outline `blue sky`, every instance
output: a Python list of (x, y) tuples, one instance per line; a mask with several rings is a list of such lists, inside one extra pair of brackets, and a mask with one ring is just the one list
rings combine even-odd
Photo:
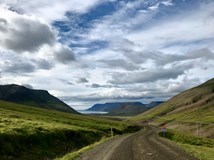
[(199, 84), (209, 79), (214, 77), (214, 31), (213, 27), (214, 21), (214, 2), (210, 0), (132, 0), (85, 0), (84, 2), (77, 0), (70, 0), (62, 2), (59, 0), (49, 0), (45, 1), (39, 0), (30, 1), (26, 0), (0, 0), (0, 67), (1, 77), (0, 81), (2, 84), (15, 83), (30, 86), (36, 89), (45, 89), (66, 102), (76, 109), (81, 109), (89, 107), (95, 103), (99, 103), (121, 101), (139, 101), (146, 103), (157, 100), (166, 100), (180, 92)]

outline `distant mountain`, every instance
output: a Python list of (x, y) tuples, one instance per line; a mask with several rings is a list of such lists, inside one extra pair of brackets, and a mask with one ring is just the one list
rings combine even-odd
[(114, 116), (133, 116), (144, 112), (148, 110), (150, 108), (144, 106), (146, 105), (142, 104), (141, 106), (139, 105), (129, 104), (125, 104), (120, 106), (119, 106), (110, 111), (107, 115)]
[(139, 114), (144, 112), (158, 105), (163, 102), (153, 102), (147, 105), (144, 104), (140, 102), (118, 102), (114, 103), (110, 103), (100, 104), (96, 104), (87, 110), (92, 111), (99, 111), (110, 112), (106, 115), (117, 116), (131, 116)]
[(106, 103), (104, 104), (96, 104), (91, 107), (92, 108), (90, 108), (86, 110), (93, 111), (100, 111), (109, 112), (115, 108), (121, 105), (122, 104), (124, 103)]
[(150, 103), (145, 105), (147, 107), (152, 108), (157, 106), (163, 103), (165, 101), (154, 101)]
[(44, 90), (36, 90), (27, 88), (23, 86), (21, 86), (14, 84), (10, 84), (12, 85), (0, 85), (0, 100), (2, 100), (20, 104), (32, 106), (49, 109), (61, 111), (66, 112), (73, 113), (77, 114), (78, 112), (57, 98), (48, 93), (48, 91)]
[(91, 107), (92, 108), (90, 108), (86, 110), (93, 111), (99, 111), (110, 112), (116, 108), (119, 107), (126, 105), (130, 105), (141, 106), (146, 106), (140, 102), (116, 102), (114, 103), (110, 103), (100, 104), (96, 104)]

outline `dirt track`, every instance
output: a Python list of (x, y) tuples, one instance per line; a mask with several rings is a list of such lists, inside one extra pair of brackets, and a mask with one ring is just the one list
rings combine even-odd
[(157, 136), (157, 132), (155, 128), (153, 127), (148, 126), (145, 130), (134, 134), (130, 135), (119, 136), (108, 141), (83, 154), (78, 160), (195, 160), (197, 159), (192, 157), (176, 146), (165, 140)]

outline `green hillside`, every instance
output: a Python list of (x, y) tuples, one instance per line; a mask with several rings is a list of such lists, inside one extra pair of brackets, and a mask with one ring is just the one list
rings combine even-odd
[(174, 141), (184, 149), (191, 154), (202, 160), (212, 160), (214, 156), (214, 79), (212, 79), (198, 86), (183, 92), (175, 96), (161, 105), (141, 114), (130, 119), (131, 121), (138, 122), (146, 122), (153, 125), (160, 126), (164, 124), (167, 128), (166, 138), (170, 139)]
[(150, 110), (133, 118), (135, 120), (139, 120), (143, 121), (148, 119), (154, 123), (159, 124), (165, 123), (171, 128), (184, 131), (184, 130), (189, 131), (193, 134), (200, 134), (196, 132), (196, 127), (200, 127), (200, 132), (201, 136), (208, 137), (214, 137), (214, 127), (213, 129), (214, 119), (214, 79), (211, 79), (203, 84), (183, 92), (175, 96), (169, 100), (162, 104), (157, 107)]
[(83, 147), (101, 139), (103, 137), (110, 136), (110, 130), (112, 126), (115, 134), (119, 134), (128, 131), (129, 129), (128, 125), (121, 122), (99, 118), (85, 116), (43, 109), (20, 105), (3, 101), (0, 101), (0, 154), (1, 160), (11, 159), (24, 160), (52, 159), (57, 156), (61, 156), (66, 153)]
[(10, 84), (12, 85), (0, 85), (0, 100), (2, 100), (6, 101), (20, 104), (25, 105), (43, 108), (55, 110), (72, 113), (78, 114), (79, 113), (59, 99), (50, 94), (49, 93), (48, 91), (44, 90), (38, 90), (26, 88), (26, 87), (14, 84)]

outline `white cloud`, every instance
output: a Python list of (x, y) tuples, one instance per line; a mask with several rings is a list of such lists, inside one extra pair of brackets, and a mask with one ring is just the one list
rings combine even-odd
[[(202, 40), (213, 38), (214, 32), (213, 27), (203, 22), (207, 19), (207, 17), (212, 11), (212, 7), (214, 6), (214, 2), (211, 8), (209, 6), (202, 8), (196, 13), (192, 12), (188, 13), (184, 13), (184, 15), (179, 15), (178, 17), (174, 17), (174, 18), (166, 21), (162, 21), (155, 25), (145, 30), (141, 30), (127, 35), (126, 38), (132, 41), (136, 41), (146, 49), (153, 48), (160, 49), (171, 45), (175, 45), (181, 43), (186, 44), (191, 43)], [(203, 11), (206, 10), (206, 12)]]
[[(36, 88), (47, 89), (53, 94), (63, 98), (70, 104), (87, 105), (87, 107), (98, 101), (115, 101), (138, 100), (142, 101), (157, 100), (164, 100), (182, 91), (213, 77), (214, 62), (213, 31), (214, 18), (213, 13), (214, 2), (206, 3), (200, 2), (201, 6), (180, 12), (173, 10), (173, 15), (167, 15), (163, 9), (176, 7), (176, 3), (170, 0), (154, 1), (143, 1), (139, 0), (126, 2), (121, 0), (117, 7), (117, 11), (100, 18), (91, 21), (88, 28), (81, 29), (77, 28), (75, 31), (69, 32), (59, 38), (59, 32), (52, 28), (52, 23), (57, 20), (70, 21), (65, 14), (68, 12), (73, 12), (79, 15), (89, 12), (94, 7), (101, 3), (108, 1), (88, 0), (83, 2), (78, 0), (64, 1), (58, 0), (46, 1), (36, 0), (32, 1), (26, 0), (0, 0), (0, 67), (2, 74), (1, 79), (3, 83), (8, 83), (29, 84)], [(93, 52), (92, 44), (97, 41), (97, 47)], [(100, 41), (106, 43), (105, 47), (99, 46)], [(68, 27), (72, 27), (76, 22), (72, 19), (74, 23), (69, 23)], [(78, 39), (70, 39), (74, 34)], [(75, 46), (75, 48), (68, 47), (68, 45)], [(61, 37), (64, 43), (59, 42)], [(83, 20), (84, 24), (88, 22)]]
[(71, 61), (75, 61), (76, 60), (74, 54), (70, 48), (59, 44), (57, 45), (56, 45), (53, 52), (54, 52), (54, 57), (55, 55), (56, 60), (62, 63), (66, 63), (64, 64), (71, 62)]
[[(125, 4), (124, 7), (111, 15), (106, 16), (100, 20), (94, 21), (93, 25), (91, 29), (84, 37), (82, 42), (88, 43), (88, 42), (96, 40), (101, 40), (114, 43), (116, 41), (120, 41), (120, 39), (126, 39), (136, 43), (142, 49), (161, 49), (165, 47), (169, 47), (171, 45), (179, 45), (181, 42), (184, 45), (193, 43), (197, 41), (213, 38), (214, 31), (212, 25), (210, 25), (214, 23), (214, 19), (209, 16), (212, 15), (214, 3), (203, 4), (198, 8), (191, 10), (175, 15), (169, 16), (169, 18), (160, 20), (153, 21), (153, 16), (158, 14), (161, 8), (154, 11), (150, 11), (143, 13), (136, 14), (135, 16), (130, 17), (128, 10), (130, 6), (134, 8), (139, 5), (139, 1), (134, 2)], [(163, 3), (169, 4), (170, 4), (170, 1), (163, 1)], [(148, 23), (151, 23), (146, 27), (143, 26)]]
[(153, 11), (158, 9), (160, 4), (158, 3), (148, 8), (151, 10), (153, 10)]
[[(51, 30), (51, 27), (46, 24), (40, 22), (32, 17), (28, 16), (23, 16), (10, 11), (7, 11), (0, 9), (0, 13), (1, 19), (5, 22), (1, 25), (3, 26), (5, 31), (0, 31), (1, 41), (0, 40), (0, 45), (3, 46), (9, 50), (12, 50), (18, 53), (27, 52), (33, 52), (37, 51), (44, 45), (50, 45), (55, 42), (55, 34), (53, 30)], [(8, 16), (4, 14), (5, 12), (10, 14), (10, 16)]]
[(173, 6), (173, 4), (172, 0), (167, 0), (169, 1), (164, 1), (160, 3), (163, 4), (166, 6)]
[(88, 80), (84, 77), (80, 77), (79, 79), (78, 77), (77, 83), (81, 83), (79, 84), (84, 83), (88, 83)]
[(61, 0), (45, 0), (47, 1), (41, 0), (35, 0), (31, 1), (27, 0), (0, 0), (0, 4), (4, 5), (6, 7), (16, 11), (22, 13), (33, 15), (41, 19), (43, 19), (50, 22), (55, 20), (64, 19), (66, 18), (65, 15), (66, 12), (70, 11), (74, 12), (83, 13), (87, 12), (88, 9), (101, 2), (98, 1), (100, 0), (84, 0), (84, 4), (82, 1), (78, 0), (66, 0), (62, 2)]
[(1, 39), (0, 44), (1, 48), (5, 50), (10, 50), (18, 54), (25, 53), (25, 56), (39, 58), (37, 57), (44, 58), (48, 63), (47, 59), (51, 58), (52, 61), (54, 59), (62, 63), (67, 63), (75, 60), (75, 56), (73, 52), (72, 52), (70, 48), (58, 42), (57, 37), (57, 32), (48, 24), (40, 20), (35, 17), (24, 14), (19, 14), (15, 12), (0, 7), (0, 19), (1, 17), (0, 24), (1, 27), (0, 34)]
[(122, 39), (125, 35), (129, 33), (132, 28), (133, 27), (138, 24), (142, 23), (146, 23), (152, 17), (155, 12), (156, 11), (149, 11), (145, 13), (139, 12), (133, 17), (134, 16), (131, 16), (135, 10), (140, 8), (144, 6), (146, 2), (147, 1), (142, 1), (136, 0), (138, 1), (130, 2), (126, 3), (122, 5), (122, 8), (111, 15), (105, 16), (103, 19), (94, 21), (92, 28), (89, 32), (88, 35), (85, 35), (86, 40), (105, 40), (109, 41), (114, 40), (119, 40), (120, 36)]

